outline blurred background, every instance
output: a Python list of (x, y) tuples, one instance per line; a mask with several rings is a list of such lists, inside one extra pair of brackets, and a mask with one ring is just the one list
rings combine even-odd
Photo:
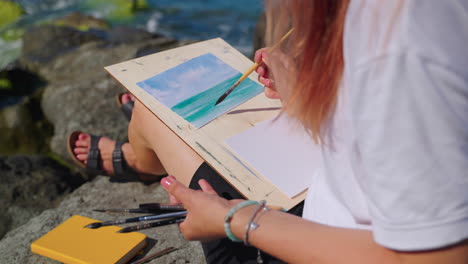
[(0, 211), (4, 212), (0, 217), (0, 238), (10, 230), (23, 224), (29, 219), (48, 208), (52, 208), (68, 194), (92, 177), (76, 170), (70, 161), (66, 148), (67, 137), (73, 130), (80, 130), (120, 140), (126, 140), (128, 122), (116, 106), (114, 96), (124, 90), (103, 70), (104, 66), (207, 39), (221, 37), (250, 58), (255, 47), (261, 46), (262, 31), (261, 14), (264, 6), (261, 0), (107, 0), (0, 0)]

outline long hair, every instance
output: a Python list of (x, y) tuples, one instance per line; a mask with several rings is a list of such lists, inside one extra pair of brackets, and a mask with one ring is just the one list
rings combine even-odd
[[(309, 131), (316, 142), (323, 141), (323, 133), (326, 128), (326, 124), (333, 113), (336, 106), (338, 89), (341, 82), (344, 65), (343, 54), (343, 35), (345, 18), (349, 0), (266, 0), (267, 28), (265, 38), (268, 47), (279, 40), (283, 34), (293, 26), (294, 30), (289, 39), (281, 46), (281, 52), (285, 53), (291, 62), (291, 69), (278, 75), (274, 78), (287, 78), (290, 85), (290, 92), (283, 102), (285, 112), (298, 119)], [(275, 62), (269, 67), (275, 67)]]

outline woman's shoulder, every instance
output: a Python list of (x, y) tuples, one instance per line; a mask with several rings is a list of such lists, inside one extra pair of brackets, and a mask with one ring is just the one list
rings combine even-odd
[(360, 65), (373, 60), (392, 55), (408, 54), (425, 58), (454, 69), (468, 69), (468, 62), (466, 50), (466, 43), (468, 43), (468, 1), (460, 0), (449, 0), (445, 1), (435, 0), (402, 0), (388, 1), (366, 0), (355, 0), (350, 3), (345, 29), (345, 53), (354, 65)]

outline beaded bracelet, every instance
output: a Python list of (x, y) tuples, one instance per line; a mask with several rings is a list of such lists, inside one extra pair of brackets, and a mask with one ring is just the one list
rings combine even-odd
[(224, 220), (224, 226), (225, 232), (227, 236), (231, 241), (236, 242), (242, 242), (242, 240), (234, 236), (231, 229), (230, 224), (234, 214), (240, 209), (251, 205), (259, 204), (259, 202), (251, 200), (247, 200), (240, 203), (230, 209), (226, 216)]

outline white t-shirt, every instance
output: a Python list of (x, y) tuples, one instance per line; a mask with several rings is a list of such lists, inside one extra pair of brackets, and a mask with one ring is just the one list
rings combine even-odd
[(351, 0), (346, 19), (344, 41), (345, 68), (337, 106), (327, 138), (328, 145), (322, 147), (323, 167), (315, 172), (304, 209), (304, 218), (328, 225), (351, 228), (364, 228), (372, 230), (376, 242), (386, 247), (398, 250), (422, 250), (436, 248), (456, 243), (468, 238), (468, 0)]

